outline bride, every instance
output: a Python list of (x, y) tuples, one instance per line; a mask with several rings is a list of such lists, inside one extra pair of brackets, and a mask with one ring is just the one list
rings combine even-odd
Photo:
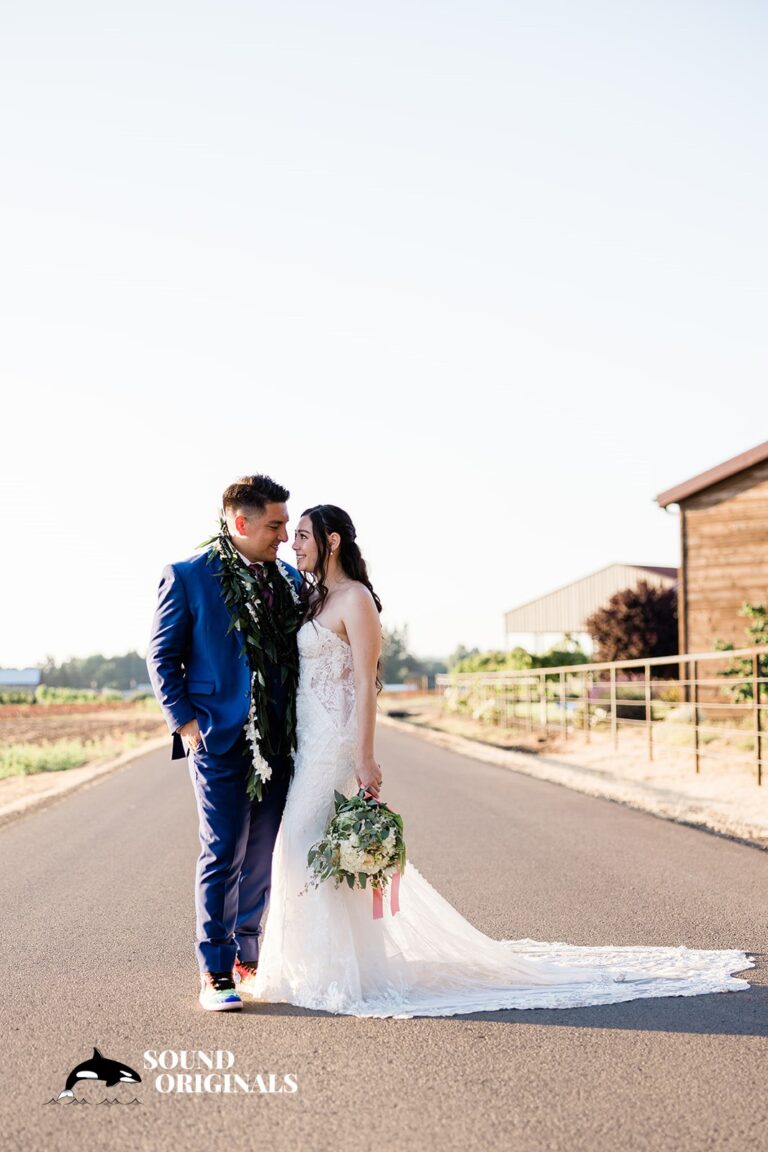
[(441, 1016), (507, 1008), (561, 1008), (621, 1002), (641, 998), (743, 990), (750, 984), (731, 975), (755, 965), (745, 952), (645, 946), (579, 946), (530, 940), (497, 940), (484, 935), (457, 912), (408, 861), (400, 883), (399, 910), (394, 916), (386, 895), (383, 919), (373, 919), (371, 892), (325, 882), (308, 888), (307, 850), (320, 839), (334, 808), (334, 790), (352, 796), (360, 787), (379, 798), (383, 774), (373, 752), (381, 636), (379, 599), (373, 590), (349, 515), (332, 504), (307, 509), (298, 523), (293, 546), (300, 571), (312, 578), (311, 606), (299, 632), (300, 674), (297, 702), (297, 749), (294, 773), (274, 851), (270, 900), (257, 971), (240, 984), (240, 991), (258, 999), (359, 1016), (384, 1017)]

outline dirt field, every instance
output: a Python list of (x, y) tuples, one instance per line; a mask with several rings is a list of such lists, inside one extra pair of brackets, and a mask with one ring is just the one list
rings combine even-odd
[(23, 743), (39, 744), (64, 739), (88, 741), (110, 737), (118, 738), (128, 734), (136, 734), (147, 738), (161, 735), (167, 732), (167, 727), (160, 713), (141, 706), (106, 708), (102, 705), (89, 710), (81, 704), (68, 706), (35, 706), (24, 709), (17, 707), (0, 708), (0, 742), (4, 745)]

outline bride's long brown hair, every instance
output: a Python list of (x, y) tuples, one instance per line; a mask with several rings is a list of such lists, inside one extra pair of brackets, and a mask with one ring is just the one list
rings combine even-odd
[(315, 583), (312, 590), (318, 594), (309, 608), (306, 619), (311, 620), (320, 614), (329, 591), (325, 584), (330, 553), (328, 538), (331, 533), (338, 532), (340, 539), (338, 553), (341, 569), (351, 579), (361, 582), (370, 591), (377, 609), (381, 614), (382, 604), (369, 579), (366, 563), (356, 542), (356, 531), (349, 514), (339, 507), (331, 504), (320, 504), (306, 510), (301, 515), (309, 517), (312, 523), (314, 538), (318, 553), (317, 561), (313, 575)]
[[(382, 612), (382, 604), (370, 581), (366, 564), (356, 540), (356, 530), (348, 513), (339, 507), (331, 504), (321, 504), (305, 510), (302, 515), (310, 518), (318, 555), (313, 575), (314, 585), (305, 585), (305, 595), (308, 600), (310, 590), (316, 592), (316, 597), (309, 603), (305, 620), (312, 620), (320, 614), (329, 592), (326, 582), (330, 552), (328, 538), (331, 533), (338, 533), (340, 540), (338, 552), (339, 562), (343, 572), (351, 579), (362, 583), (370, 592), (378, 612)], [(381, 690), (382, 684), (379, 676), (380, 662), (377, 668), (377, 690)]]

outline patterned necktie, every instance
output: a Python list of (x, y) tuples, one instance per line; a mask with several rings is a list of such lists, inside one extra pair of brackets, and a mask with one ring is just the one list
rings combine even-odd
[(268, 582), (266, 570), (263, 564), (257, 563), (252, 563), (248, 566), (253, 573), (259, 585), (263, 601), (270, 610), (273, 607), (274, 599), (273, 591)]

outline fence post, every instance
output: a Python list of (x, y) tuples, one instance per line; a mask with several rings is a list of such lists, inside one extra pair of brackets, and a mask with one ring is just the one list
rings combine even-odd
[(753, 657), (753, 698), (754, 720), (753, 724), (754, 732), (755, 750), (758, 786), (762, 784), (761, 734), (760, 705), (759, 656), (754, 652)]
[(690, 690), (689, 697), (691, 701), (693, 712), (694, 736), (694, 748), (695, 770), (696, 774), (700, 774), (700, 752), (699, 729), (698, 690), (698, 662), (694, 660), (689, 662), (689, 666)]
[(590, 727), (589, 696), (588, 673), (581, 673), (583, 705), (583, 725), (586, 742), (589, 743), (591, 738)]
[(559, 675), (559, 690), (561, 717), (561, 730), (564, 740), (567, 740), (567, 714), (566, 705), (565, 682), (565, 674), (562, 670)]
[(645, 674), (645, 703), (646, 721), (648, 737), (648, 760), (653, 761), (652, 710), (650, 670), (650, 666), (647, 662), (644, 666)]
[(617, 705), (616, 676), (616, 669), (614, 664), (610, 669), (610, 708), (611, 730), (614, 750), (618, 749), (618, 728)]
[(539, 689), (540, 711), (540, 720), (545, 732), (545, 736), (548, 736), (547, 694), (546, 672), (539, 673)]

